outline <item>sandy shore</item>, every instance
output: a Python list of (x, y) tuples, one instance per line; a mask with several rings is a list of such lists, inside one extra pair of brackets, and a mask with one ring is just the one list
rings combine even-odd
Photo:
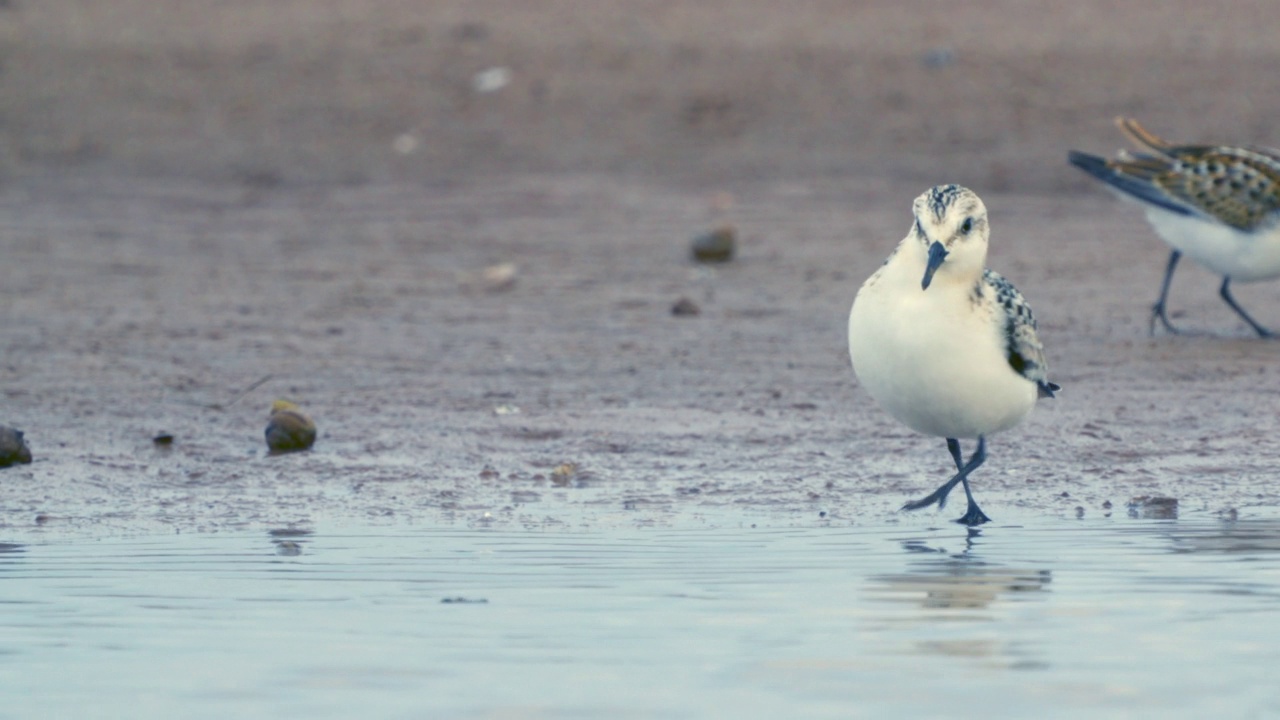
[[(1035, 307), (1061, 396), (992, 444), (975, 489), (992, 518), (1105, 513), (1142, 494), (1178, 497), (1183, 512), (1275, 510), (1275, 403), (1280, 387), (1276, 345), (1255, 340), (1216, 297), (1216, 278), (1191, 265), (1179, 272), (1172, 301), (1181, 322), (1212, 334), (1191, 338), (1147, 337), (1147, 319), (1168, 252), (1132, 207), (1116, 202), (1064, 163), (1068, 147), (1107, 152), (1122, 144), (1109, 118), (1132, 113), (1166, 136), (1278, 144), (1275, 28), (1280, 12), (1266, 3), (1234, 3), (1230, 14), (1194, 3), (1076, 3), (1049, 16), (1013, 2), (983, 2), (959, 17), (930, 2), (808, 3), (784, 11), (762, 2), (446, 2), (170, 3), (65, 1), (1, 9), (0, 252), (2, 422), (25, 429), (37, 462), (1, 471), (0, 525), (8, 534), (142, 532), (349, 522), (560, 524), (657, 522), (702, 508), (762, 513), (777, 522), (934, 522), (893, 510), (939, 483), (950, 462), (940, 441), (913, 435), (871, 405), (848, 369), (843, 322), (857, 287), (908, 228), (910, 200), (930, 183), (955, 180), (976, 188), (992, 211), (992, 265), (1016, 283)], [(322, 428), (313, 452), (268, 458), (260, 435), (274, 397), (298, 400)], [(740, 257), (714, 269), (687, 259), (689, 238), (724, 220), (740, 229)], [(1263, 322), (1280, 327), (1280, 285), (1241, 285), (1236, 296)], [(502, 88), (479, 92), (476, 73), (508, 68)], [(511, 262), (515, 281), (495, 287), (482, 271)], [(671, 315), (681, 297), (700, 306), (696, 317)], [(172, 448), (153, 447), (158, 432), (174, 433)]]

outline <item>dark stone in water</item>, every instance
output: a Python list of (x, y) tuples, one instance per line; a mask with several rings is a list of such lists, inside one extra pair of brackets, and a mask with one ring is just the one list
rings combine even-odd
[(26, 445), (23, 432), (19, 430), (5, 426), (0, 426), (0, 467), (8, 467), (15, 464), (28, 464), (32, 462), (32, 455), (28, 446)]
[(1176, 519), (1178, 511), (1178, 500), (1175, 498), (1155, 496), (1140, 496), (1131, 499), (1127, 506), (1130, 517), (1146, 519)]

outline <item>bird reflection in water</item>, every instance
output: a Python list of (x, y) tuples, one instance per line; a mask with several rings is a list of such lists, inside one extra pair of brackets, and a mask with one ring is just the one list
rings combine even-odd
[(915, 556), (906, 573), (874, 576), (875, 593), (883, 599), (917, 602), (923, 607), (933, 609), (985, 609), (998, 599), (1014, 599), (1022, 594), (1043, 592), (1051, 581), (1051, 571), (1008, 567), (983, 560), (974, 551), (982, 531), (971, 527), (968, 532), (963, 551), (953, 552), (920, 539), (902, 541), (903, 550)]
[(982, 531), (970, 527), (962, 550), (956, 552), (937, 545), (938, 540), (910, 539), (899, 542), (908, 555), (905, 572), (870, 577), (872, 598), (894, 604), (894, 610), (883, 613), (874, 626), (885, 635), (886, 652), (903, 652), (970, 660), (977, 659), (987, 667), (1017, 670), (1040, 670), (1048, 667), (1033, 638), (1004, 636), (997, 630), (1008, 615), (1001, 610), (1017, 602), (1047, 599), (1047, 587), (1051, 581), (1050, 570), (1006, 566), (983, 558), (977, 547)]

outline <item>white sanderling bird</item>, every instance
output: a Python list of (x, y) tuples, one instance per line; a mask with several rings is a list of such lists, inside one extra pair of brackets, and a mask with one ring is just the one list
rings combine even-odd
[[(934, 186), (913, 201), (913, 227), (886, 261), (860, 288), (849, 317), (849, 346), (853, 367), (862, 386), (893, 416), (920, 433), (944, 437), (958, 472), (929, 496), (906, 504), (904, 510), (920, 509), (936, 503), (941, 509), (954, 485), (962, 482), (968, 501), (968, 511), (956, 521), (971, 526), (990, 521), (974, 501), (968, 477), (986, 459), (985, 436), (1013, 427), (1027, 415), (1039, 397), (1052, 397), (1059, 386), (1047, 381), (1047, 366), (1032, 311), (1016, 288), (997, 273), (985, 268), (989, 231), (986, 208), (976, 193), (956, 185)], [(977, 439), (977, 448), (966, 463), (962, 459), (960, 439)]]
[(1174, 271), (1183, 253), (1224, 278), (1218, 294), (1260, 337), (1275, 337), (1274, 333), (1257, 322), (1237, 304), (1230, 291), (1231, 281), (1250, 282), (1280, 277), (1280, 150), (1251, 146), (1205, 145), (1174, 145), (1147, 131), (1135, 120), (1121, 117), (1116, 120), (1119, 129), (1144, 151), (1136, 153), (1122, 152), (1111, 160), (1075, 151), (1069, 152), (1069, 162), (1101, 180), (1125, 198), (1137, 201), (1144, 206), (1149, 223), (1172, 248), (1158, 301), (1153, 305), (1150, 329), (1153, 334), (1157, 320), (1171, 333), (1179, 334), (1166, 315), (1166, 303)]

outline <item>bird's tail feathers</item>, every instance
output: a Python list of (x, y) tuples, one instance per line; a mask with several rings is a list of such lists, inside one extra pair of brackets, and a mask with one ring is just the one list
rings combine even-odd
[(1135, 144), (1152, 150), (1162, 155), (1169, 156), (1174, 148), (1173, 144), (1154, 134), (1141, 125), (1136, 119), (1121, 116), (1114, 119), (1119, 130)]

